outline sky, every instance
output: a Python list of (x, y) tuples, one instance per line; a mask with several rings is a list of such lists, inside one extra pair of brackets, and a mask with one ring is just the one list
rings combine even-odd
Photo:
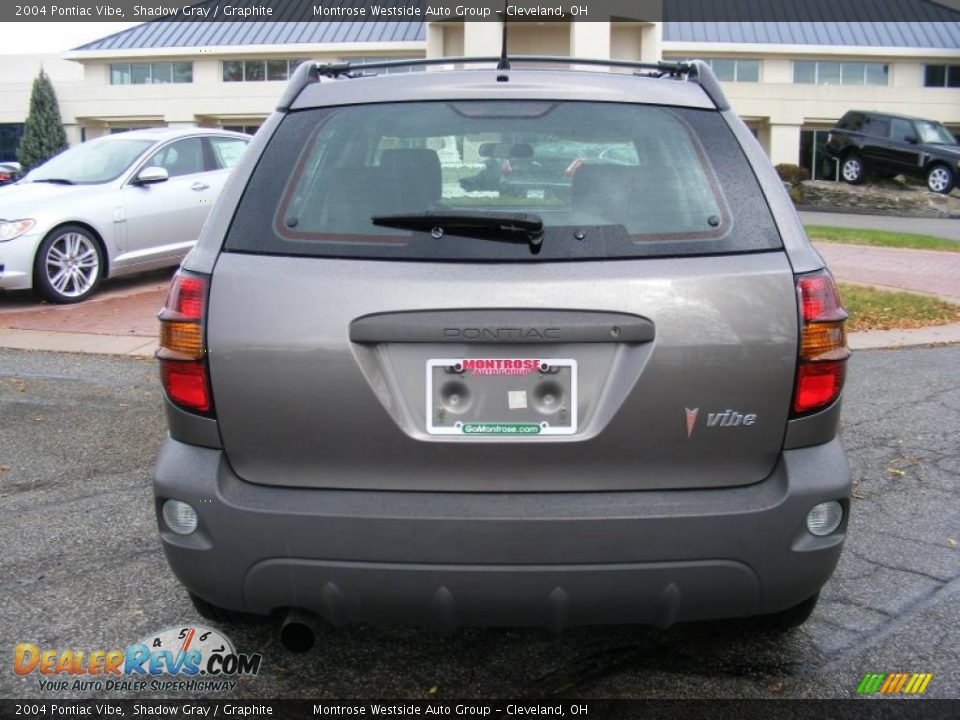
[(0, 54), (59, 53), (138, 24), (129, 22), (16, 22), (2, 24), (0, 31)]

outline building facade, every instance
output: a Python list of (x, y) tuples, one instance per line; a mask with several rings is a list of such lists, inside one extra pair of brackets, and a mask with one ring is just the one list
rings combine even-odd
[[(710, 62), (733, 106), (752, 129), (774, 162), (802, 164), (816, 177), (833, 177), (835, 168), (823, 151), (827, 131), (846, 110), (856, 108), (907, 114), (938, 120), (960, 133), (960, 12), (947, 22), (837, 23), (536, 22), (510, 24), (510, 53), (648, 61), (697, 58)], [(145, 126), (217, 126), (252, 131), (269, 115), (291, 71), (306, 58), (322, 60), (475, 56), (499, 55), (502, 26), (497, 22), (355, 23), (202, 23), (154, 22), (131, 28), (47, 61), (59, 69), (53, 78), (71, 143), (114, 132)], [(0, 139), (26, 117), (29, 84), (40, 60), (34, 58), (8, 64), (19, 74), (15, 82), (10, 67), (0, 73)], [(0, 159), (10, 151), (0, 143)]]

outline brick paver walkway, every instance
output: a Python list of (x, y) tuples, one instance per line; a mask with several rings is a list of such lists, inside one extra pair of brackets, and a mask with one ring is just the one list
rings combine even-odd
[(824, 243), (816, 243), (817, 247), (836, 278), (841, 280), (876, 285), (938, 295), (960, 303), (960, 253)]
[(173, 269), (169, 271), (156, 272), (106, 283), (100, 292), (88, 301), (74, 305), (55, 305), (42, 303), (29, 293), (0, 295), (0, 328), (100, 335), (133, 336), (155, 339), (159, 328), (156, 315), (163, 305)]

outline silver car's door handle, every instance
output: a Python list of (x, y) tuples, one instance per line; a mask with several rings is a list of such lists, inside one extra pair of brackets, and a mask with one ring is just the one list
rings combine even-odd
[(199, 182), (195, 182), (191, 185), (191, 189), (195, 191), (201, 191), (209, 188), (209, 184), (197, 181)]

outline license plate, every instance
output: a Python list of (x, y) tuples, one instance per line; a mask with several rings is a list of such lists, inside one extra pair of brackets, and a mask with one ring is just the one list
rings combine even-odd
[(577, 365), (575, 359), (537, 358), (442, 358), (428, 360), (426, 368), (426, 401), (427, 433), (437, 435), (527, 437), (543, 435), (570, 435), (577, 431)]

